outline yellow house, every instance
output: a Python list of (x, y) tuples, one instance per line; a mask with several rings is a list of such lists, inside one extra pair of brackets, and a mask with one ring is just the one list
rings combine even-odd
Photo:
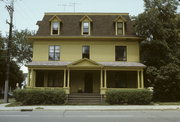
[(143, 70), (146, 66), (140, 63), (139, 48), (139, 44), (142, 39), (136, 36), (133, 30), (133, 23), (127, 13), (45, 13), (44, 18), (36, 23), (39, 27), (36, 35), (28, 38), (33, 42), (33, 56), (32, 61), (27, 65), (29, 73), (28, 78), (29, 82), (28, 87), (56, 87), (65, 89), (67, 94), (82, 92), (83, 93), (92, 93), (105, 94), (105, 91), (110, 88), (144, 88), (143, 74)]

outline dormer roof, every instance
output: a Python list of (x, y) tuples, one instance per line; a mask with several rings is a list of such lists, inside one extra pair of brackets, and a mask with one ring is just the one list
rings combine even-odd
[(88, 21), (92, 22), (92, 19), (88, 16), (86, 15), (80, 19), (80, 22), (84, 21)]
[(50, 22), (56, 20), (54, 21), (58, 21), (61, 22), (62, 20), (57, 16), (55, 15), (49, 19)]
[(127, 21), (124, 17), (120, 16), (119, 16), (115, 18), (114, 22), (126, 22)]

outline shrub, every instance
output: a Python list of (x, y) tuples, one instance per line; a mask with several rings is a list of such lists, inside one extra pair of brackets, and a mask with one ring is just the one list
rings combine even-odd
[(110, 104), (125, 104), (140, 105), (150, 104), (150, 103), (152, 99), (152, 92), (146, 89), (109, 89), (108, 91), (107, 89), (106, 96), (106, 102)]
[(44, 89), (40, 89), (36, 88), (38, 89), (18, 89), (14, 91), (14, 96), (16, 100), (16, 101), (20, 102), (24, 105), (43, 105), (60, 104), (64, 104), (66, 100), (66, 95), (64, 90), (60, 89), (52, 89), (48, 88)]

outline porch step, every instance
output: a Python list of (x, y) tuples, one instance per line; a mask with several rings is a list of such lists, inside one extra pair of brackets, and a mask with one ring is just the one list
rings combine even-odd
[(104, 99), (100, 94), (92, 93), (73, 93), (69, 95), (68, 98), (68, 104), (103, 104), (101, 103), (105, 100)]

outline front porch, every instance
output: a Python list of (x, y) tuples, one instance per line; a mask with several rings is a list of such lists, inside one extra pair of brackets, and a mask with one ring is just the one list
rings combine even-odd
[[(66, 92), (67, 94), (76, 93), (94, 93), (105, 94), (107, 89), (116, 88), (144, 88), (143, 71), (144, 65), (137, 67), (139, 66), (127, 66), (129, 67), (121, 66), (114, 66), (107, 64), (109, 63), (102, 62), (98, 62), (98, 63), (88, 59), (81, 59), (81, 60), (61, 66), (52, 66), (53, 64), (50, 66), (43, 67), (42, 65), (38, 66), (29, 66), (29, 73), (28, 80), (29, 82), (28, 87), (56, 87), (63, 88)], [(117, 65), (117, 62), (115, 62), (116, 64)], [(52, 62), (55, 63), (57, 62)]]

